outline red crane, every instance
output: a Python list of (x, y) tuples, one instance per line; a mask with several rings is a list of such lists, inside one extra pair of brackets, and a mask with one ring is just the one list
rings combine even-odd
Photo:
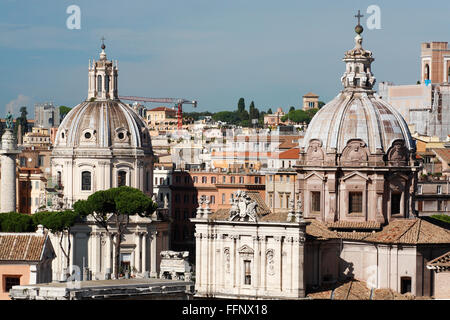
[(143, 102), (162, 103), (173, 103), (177, 106), (177, 111), (178, 129), (182, 129), (182, 105), (185, 104), (192, 104), (194, 108), (198, 105), (196, 100), (189, 100), (177, 98), (148, 98), (144, 97), (126, 96), (119, 96), (119, 99), (122, 100), (139, 101)]

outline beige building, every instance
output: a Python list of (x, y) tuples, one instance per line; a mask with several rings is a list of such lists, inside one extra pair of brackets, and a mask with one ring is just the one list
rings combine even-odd
[(152, 135), (157, 135), (161, 132), (164, 132), (177, 130), (177, 123), (176, 110), (173, 108), (169, 108), (163, 106), (150, 109), (145, 110), (145, 116), (144, 118)]
[(427, 42), (421, 44), (421, 83), (423, 83), (427, 80), (429, 80), (433, 83), (449, 83), (450, 69), (450, 50), (448, 47), (448, 42)]
[(310, 109), (317, 108), (319, 107), (318, 103), (319, 99), (319, 96), (311, 92), (309, 92), (303, 96), (303, 101), (302, 105), (303, 107), (302, 109), (306, 111), (306, 110)]
[(55, 253), (51, 242), (47, 233), (46, 234), (41, 225), (35, 233), (0, 233), (0, 300), (10, 300), (9, 292), (12, 287), (18, 285), (23, 285), (52, 282), (52, 261), (55, 257)]

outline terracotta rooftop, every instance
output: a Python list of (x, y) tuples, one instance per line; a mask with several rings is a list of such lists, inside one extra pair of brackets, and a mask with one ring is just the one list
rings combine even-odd
[(149, 111), (163, 111), (174, 112), (176, 111), (171, 108), (166, 107), (162, 106), (158, 107), (156, 107), (152, 109), (148, 110)]
[(407, 219), (402, 219), (394, 220), (384, 227), (382, 231), (372, 234), (363, 240), (378, 243), (407, 244), (437, 244), (450, 243), (450, 224), (441, 223), (431, 218), (421, 217), (423, 218)]
[(40, 261), (43, 252), (45, 247), (45, 243), (47, 238), (47, 234), (25, 233), (0, 233), (0, 261)]
[[(297, 159), (299, 158), (299, 154), (300, 152), (299, 148), (294, 148), (287, 150), (280, 153), (278, 156), (279, 159)], [(298, 144), (297, 145), (298, 147)]]
[(308, 93), (303, 96), (304, 97), (319, 97), (319, 96), (311, 92)]
[(294, 142), (293, 140), (295, 139), (286, 139), (278, 145), (278, 149), (287, 149), (298, 148), (299, 146), (298, 142)]
[(450, 251), (442, 255), (427, 263), (427, 268), (430, 269), (442, 271), (450, 270)]
[(373, 221), (358, 222), (350, 221), (338, 221), (331, 223), (327, 223), (327, 227), (331, 229), (343, 229), (362, 230), (368, 230), (381, 229), (381, 225), (379, 222)]
[(432, 150), (435, 152), (438, 157), (439, 157), (448, 164), (450, 164), (450, 149), (444, 148), (433, 148)]

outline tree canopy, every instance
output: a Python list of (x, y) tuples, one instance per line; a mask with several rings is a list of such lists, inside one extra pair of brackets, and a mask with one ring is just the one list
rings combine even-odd
[(31, 215), (13, 212), (7, 213), (0, 213), (0, 232), (34, 232), (36, 228), (36, 225), (33, 220)]
[(126, 186), (125, 186), (98, 191), (92, 194), (85, 200), (78, 200), (74, 205), (75, 212), (81, 216), (85, 216), (89, 215), (94, 218), (97, 224), (105, 229), (109, 234), (109, 222), (115, 227), (115, 239), (114, 244), (116, 249), (114, 258), (115, 264), (115, 275), (117, 279), (119, 275), (120, 245), (122, 241), (123, 233), (128, 225), (129, 221), (129, 216), (137, 214), (142, 217), (149, 217), (157, 208), (157, 204), (153, 202), (151, 198), (146, 195), (140, 190)]
[(305, 111), (300, 109), (297, 110), (293, 109), (295, 110), (290, 110), (288, 114), (287, 114), (281, 118), (282, 121), (286, 121), (288, 119), (296, 123), (302, 123), (304, 122), (309, 123), (314, 116), (318, 109), (309, 109)]
[(60, 118), (63, 119), (71, 110), (72, 109), (66, 106), (63, 105), (59, 107)]

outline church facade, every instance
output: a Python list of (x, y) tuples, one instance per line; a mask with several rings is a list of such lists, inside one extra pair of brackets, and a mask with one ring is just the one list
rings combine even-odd
[[(375, 82), (371, 67), (374, 60), (372, 53), (362, 47), (362, 26), (358, 24), (355, 29), (355, 47), (344, 54), (345, 72), (341, 79), (344, 89), (338, 96), (319, 110), (309, 125), (300, 148), (299, 158), (296, 165), (295, 202), (291, 198), (289, 210), (263, 210), (249, 215), (247, 208), (268, 208), (255, 199), (246, 199), (225, 209), (221, 209), (201, 219), (192, 219), (196, 227), (196, 273), (199, 280), (196, 284), (197, 296), (221, 297), (246, 298), (303, 298), (310, 289), (353, 279), (365, 281), (370, 289), (388, 289), (417, 296), (433, 296), (435, 284), (432, 274), (426, 267), (427, 263), (450, 250), (450, 229), (432, 219), (417, 217), (414, 207), (418, 166), (415, 156), (415, 145), (405, 121), (393, 107), (379, 98), (373, 89)], [(274, 275), (268, 275), (269, 259), (275, 267)], [(247, 276), (256, 281), (247, 283)]]
[[(89, 61), (88, 95), (86, 100), (73, 108), (66, 116), (59, 126), (51, 159), (51, 169), (57, 192), (52, 195), (52, 209), (72, 208), (75, 202), (86, 198), (95, 192), (121, 186), (137, 188), (149, 196), (153, 195), (153, 153), (150, 135), (143, 119), (128, 105), (121, 102), (118, 95), (118, 63), (107, 59), (103, 43), (99, 61)], [(70, 235), (64, 235), (61, 249), (59, 235), (52, 235), (52, 241), (58, 257), (53, 261), (53, 279), (62, 280), (67, 272), (67, 259), (69, 258), (72, 269), (78, 267), (81, 273), (87, 271), (86, 277), (92, 279), (104, 279), (115, 273), (113, 259), (115, 255), (113, 242), (115, 229), (113, 222), (108, 227), (109, 233), (88, 217), (85, 221), (72, 227)], [(134, 276), (157, 276), (159, 267), (159, 251), (168, 249), (169, 240), (168, 231), (168, 222), (163, 211), (159, 210), (150, 218), (131, 217), (120, 249), (120, 273), (128, 272)], [(69, 236), (71, 245), (69, 257), (64, 254), (69, 252)]]

